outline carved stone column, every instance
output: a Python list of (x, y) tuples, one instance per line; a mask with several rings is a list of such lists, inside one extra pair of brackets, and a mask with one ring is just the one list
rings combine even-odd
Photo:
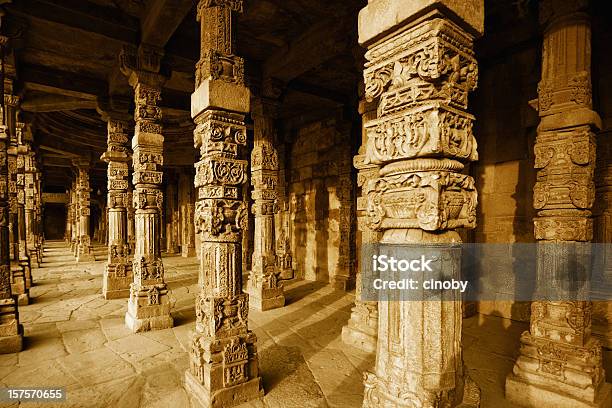
[[(612, 127), (597, 133), (597, 159), (595, 175), (596, 196), (593, 209), (594, 227), (594, 241), (598, 243), (612, 243)], [(612, 349), (612, 331), (608, 323), (612, 320), (612, 302), (606, 301), (593, 302), (592, 330), (593, 334), (601, 339), (605, 348)], [(606, 268), (603, 279), (603, 284), (592, 288), (595, 293), (605, 300), (605, 294), (612, 292), (612, 260), (607, 253), (605, 261)]]
[(177, 183), (175, 170), (167, 173), (168, 179), (166, 190), (166, 198), (165, 202), (166, 206), (166, 253), (171, 254), (175, 254), (179, 252), (179, 241), (178, 237), (179, 225), (179, 220), (177, 206), (178, 197), (177, 196)]
[(290, 226), (290, 205), (288, 193), (287, 171), (287, 145), (278, 141), (276, 144), (279, 161), (278, 181), (276, 190), (277, 192), (277, 199), (279, 210), (275, 218), (276, 236), (276, 256), (280, 279), (291, 279), (294, 277), (293, 266), (293, 256), (291, 247)]
[(6, 124), (8, 128), (9, 140), (7, 151), (8, 175), (9, 228), (10, 255), (11, 263), (10, 263), (12, 294), (17, 297), (18, 305), (27, 305), (29, 302), (29, 291), (26, 278), (28, 274), (23, 263), (19, 259), (19, 225), (18, 221), (19, 217), (18, 202), (18, 149), (17, 120), (17, 108), (19, 104), (19, 97), (12, 95), (13, 89), (13, 81), (4, 76), (4, 103)]
[(252, 107), (252, 115), (254, 122), (254, 146), (251, 155), (251, 182), (253, 186), (252, 197), (254, 201), (252, 210), (255, 216), (254, 231), (254, 244), (251, 270), (248, 285), (251, 307), (264, 311), (284, 306), (285, 302), (282, 283), (280, 279), (280, 271), (278, 267), (275, 248), (275, 215), (278, 210), (276, 186), (278, 182), (278, 156), (275, 144), (275, 123), (278, 107), (275, 101), (261, 97), (256, 99)]
[(71, 250), (76, 258), (77, 251), (78, 247), (79, 226), (79, 204), (77, 192), (78, 180), (78, 172), (73, 181), (71, 189), (71, 201), (72, 203), (71, 208), (72, 214), (71, 218), (72, 222), (71, 229), (72, 233), (71, 238)]
[(170, 301), (166, 284), (164, 280), (164, 270), (161, 254), (161, 213), (163, 206), (163, 194), (161, 190), (163, 157), (162, 110), (158, 105), (161, 97), (161, 90), (166, 78), (160, 72), (163, 50), (143, 44), (136, 50), (124, 48), (121, 55), (122, 72), (129, 77), (129, 83), (134, 88), (135, 106), (135, 132), (132, 140), (133, 158), (133, 183), (135, 187), (133, 198), (135, 213), (135, 245), (133, 265), (134, 281), (131, 285), (129, 302), (125, 320), (127, 327), (136, 332), (168, 328), (173, 326), (173, 319), (170, 314)]
[(77, 191), (76, 196), (79, 204), (76, 217), (78, 236), (78, 242), (76, 246), (76, 254), (77, 262), (87, 262), (95, 260), (91, 243), (90, 228), (90, 216), (91, 212), (90, 205), (90, 194), (91, 190), (89, 180), (89, 169), (90, 163), (88, 159), (80, 159), (73, 161), (78, 173), (78, 178), (76, 186)]
[(43, 256), (44, 234), (43, 220), (42, 216), (43, 210), (42, 187), (42, 180), (43, 178), (41, 169), (42, 165), (38, 160), (36, 175), (35, 180), (35, 206), (34, 204), (35, 212), (35, 221), (36, 231), (38, 258), (39, 263), (42, 263)]
[[(344, 343), (368, 352), (376, 351), (378, 323), (378, 307), (376, 302), (361, 300), (361, 274), (358, 268), (356, 278), (355, 305), (352, 309), (350, 319), (347, 324), (342, 330), (342, 338)], [(358, 188), (363, 188), (371, 180), (379, 177), (379, 166), (374, 164), (364, 164), (367, 141), (367, 132), (365, 126), (367, 122), (377, 118), (376, 105), (362, 100), (359, 105), (360, 113), (362, 117), (362, 142), (358, 154), (353, 160), (354, 167), (358, 170), (357, 181)], [(361, 196), (357, 198), (357, 223), (358, 237), (357, 242), (359, 248), (365, 245), (370, 245), (380, 241), (380, 233), (372, 230), (367, 226), (368, 217), (366, 212), (367, 206), (367, 196), (362, 192)], [(360, 262), (359, 254), (356, 262)]]
[[(346, 291), (352, 289), (355, 284), (354, 268), (355, 260), (354, 244), (355, 240), (355, 229), (353, 218), (355, 216), (354, 209), (353, 181), (351, 173), (351, 157), (352, 153), (350, 143), (342, 147), (339, 161), (337, 162), (338, 174), (338, 182), (336, 186), (335, 196), (338, 201), (338, 227), (340, 240), (338, 244), (338, 259), (336, 265), (336, 270), (331, 283), (337, 289)], [(343, 129), (342, 132), (350, 132), (350, 129)]]
[[(474, 117), (467, 112), (468, 93), (476, 87), (478, 71), (473, 49), (473, 38), (483, 32), (484, 5), (482, 0), (416, 2), (372, 0), (359, 14), (359, 41), (368, 47), (364, 75), (367, 100), (378, 98), (377, 118), (366, 123), (367, 145), (364, 163), (380, 166), (378, 177), (369, 180), (362, 190), (367, 196), (368, 228), (382, 232), (381, 244), (399, 245), (421, 253), (438, 253), (435, 263), (444, 279), (460, 279), (461, 259), (457, 254), (462, 244), (457, 228), (475, 228), (477, 195), (473, 178), (461, 173), (466, 163), (477, 159), (476, 143), (472, 131)], [(442, 299), (403, 301), (392, 299), (378, 303), (379, 320), (375, 373), (366, 373), (364, 407), (475, 407), (480, 405), (480, 390), (467, 374), (463, 364), (461, 343), (462, 321), (461, 294), (447, 291)]]
[(5, 124), (4, 93), (4, 50), (8, 39), (0, 34), (0, 87), (2, 87), (0, 94), (0, 208), (0, 354), (15, 353), (22, 350), (22, 338), (23, 328), (19, 323), (18, 306), (12, 295), (11, 286), (11, 267), (9, 245), (9, 191), (7, 151), (9, 140), (8, 128)]
[(27, 152), (25, 156), (25, 207), (26, 243), (30, 260), (35, 260), (40, 267), (40, 259), (38, 256), (38, 246), (36, 210), (36, 199), (37, 189), (36, 185), (37, 181), (37, 165), (35, 152), (32, 149), (31, 144), (27, 144)]
[[(586, 1), (543, 0), (540, 4), (540, 21), (544, 27), (542, 62), (542, 78), (539, 84), (537, 105), (540, 119), (535, 147), (535, 168), (538, 169), (533, 202), (538, 214), (534, 220), (534, 233), (538, 243), (537, 275), (540, 282), (546, 280), (546, 287), (537, 287), (538, 293), (551, 287), (551, 277), (568, 278), (566, 271), (574, 271), (581, 262), (573, 250), (582, 250), (593, 237), (592, 207), (595, 195), (594, 176), (596, 149), (595, 131), (601, 128), (601, 121), (597, 113), (592, 110), (591, 89), (591, 28)], [(538, 300), (533, 302), (529, 332), (522, 333), (521, 342), (521, 354), (506, 381), (506, 398), (515, 403), (529, 407), (571, 408), (612, 406), (612, 386), (606, 383), (602, 362), (601, 342), (591, 335), (592, 303), (554, 297), (549, 301)]]
[(185, 379), (186, 388), (199, 403), (207, 407), (229, 407), (262, 396), (263, 392), (259, 375), (255, 334), (248, 329), (248, 295), (242, 292), (242, 233), (248, 220), (248, 210), (243, 193), (247, 178), (245, 114), (249, 112), (249, 90), (244, 84), (244, 60), (235, 55), (233, 12), (242, 12), (242, 0), (203, 0), (198, 3), (197, 15), (201, 25), (201, 56), (196, 68), (196, 89), (192, 96), (192, 115), (195, 121), (194, 142), (200, 153), (200, 159), (196, 164), (195, 186), (198, 190), (195, 214), (196, 231), (201, 237), (201, 258), (199, 280), (201, 290), (196, 299), (196, 327), (191, 339), (190, 366)]
[(21, 122), (16, 122), (17, 150), (17, 218), (19, 246), (18, 257), (19, 265), (24, 269), (26, 289), (31, 287), (31, 263), (27, 245), (26, 228), (25, 204), (26, 172), (26, 163), (28, 152), (28, 148), (25, 142), (25, 123)]
[(128, 242), (129, 254), (133, 256), (135, 248), (135, 240), (136, 242), (135, 233), (135, 211), (133, 203), (133, 187), (130, 182), (129, 185), (127, 195), (127, 238)]
[(64, 238), (65, 242), (70, 245), (72, 236), (72, 209), (73, 205), (72, 198), (72, 189), (70, 188), (66, 190), (67, 198), (68, 196), (68, 201), (66, 204), (66, 222)]
[(178, 193), (180, 212), (181, 244), (181, 255), (184, 257), (190, 257), (195, 256), (195, 233), (193, 213), (194, 211), (194, 206), (192, 202), (192, 195), (193, 187), (191, 181), (191, 177), (182, 170), (179, 174)]
[(129, 169), (128, 162), (130, 158), (128, 144), (128, 125), (127, 118), (109, 112), (105, 118), (107, 122), (107, 150), (100, 159), (108, 163), (107, 178), (108, 256), (104, 272), (102, 293), (105, 299), (126, 298), (130, 296), (130, 285), (133, 280), (132, 265), (129, 259), (129, 252), (127, 232), (127, 225), (128, 183)]

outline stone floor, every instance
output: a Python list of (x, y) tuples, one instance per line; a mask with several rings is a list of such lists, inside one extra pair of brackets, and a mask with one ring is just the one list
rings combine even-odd
[[(77, 264), (63, 242), (47, 242), (41, 267), (33, 270), (35, 285), (31, 290), (32, 300), (30, 305), (20, 308), (21, 321), (25, 329), (25, 351), (16, 354), (0, 355), (0, 386), (66, 386), (68, 400), (57, 407), (190, 407), (195, 405), (182, 387), (183, 375), (188, 366), (188, 340), (195, 319), (194, 306), (198, 264), (196, 258), (164, 257), (166, 276), (173, 301), (174, 328), (134, 335), (123, 326), (127, 300), (104, 300), (100, 294), (105, 255), (105, 247), (96, 246), (96, 262)], [(341, 329), (348, 319), (354, 296), (314, 282), (296, 281), (286, 285), (287, 307), (267, 312), (250, 311), (250, 327), (257, 333), (260, 368), (266, 394), (263, 400), (249, 403), (244, 407), (359, 407), (363, 398), (362, 372), (373, 368), (374, 357), (346, 346), (340, 340)], [(503, 400), (503, 382), (515, 359), (519, 336), (526, 325), (497, 318), (478, 316), (465, 320), (464, 340), (465, 358), (470, 373), (483, 390), (483, 408), (505, 408), (513, 406)], [(51, 403), (40, 403), (40, 407), (52, 407)], [(28, 403), (22, 406), (32, 407), (38, 404)]]

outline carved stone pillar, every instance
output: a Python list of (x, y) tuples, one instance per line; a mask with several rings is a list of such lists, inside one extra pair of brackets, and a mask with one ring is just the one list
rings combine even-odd
[(30, 260), (36, 260), (39, 267), (41, 260), (38, 255), (38, 246), (36, 210), (37, 179), (36, 156), (32, 148), (31, 144), (27, 144), (27, 153), (25, 156), (25, 207), (26, 243)]
[(166, 284), (164, 280), (164, 270), (161, 254), (161, 214), (163, 206), (163, 194), (161, 190), (163, 157), (162, 111), (158, 104), (160, 100), (162, 86), (166, 79), (160, 72), (163, 50), (143, 44), (136, 50), (124, 48), (121, 55), (122, 70), (129, 78), (129, 83), (134, 88), (135, 106), (135, 132), (132, 140), (133, 158), (133, 183), (135, 187), (133, 198), (135, 213), (135, 245), (133, 265), (133, 273), (134, 281), (131, 285), (129, 301), (125, 321), (128, 328), (136, 332), (168, 328), (173, 326), (173, 319), (170, 314), (170, 301)]
[[(597, 138), (597, 159), (595, 175), (596, 196), (593, 209), (594, 227), (594, 241), (598, 243), (612, 243), (612, 130), (608, 125), (608, 129), (598, 133)], [(605, 348), (612, 349), (612, 329), (609, 324), (612, 319), (612, 302), (605, 301), (593, 302), (592, 333), (601, 339)], [(612, 292), (612, 259), (606, 254), (605, 263), (606, 267), (602, 285), (592, 288), (596, 295), (599, 295), (601, 299), (605, 299), (605, 294)]]
[(7, 151), (9, 140), (8, 128), (5, 124), (4, 93), (4, 49), (8, 39), (0, 34), (0, 87), (2, 87), (0, 94), (0, 136), (0, 354), (15, 353), (22, 350), (22, 337), (23, 329), (18, 320), (18, 306), (12, 295), (11, 286), (11, 267), (9, 245), (9, 190)]
[(180, 212), (181, 244), (181, 255), (184, 257), (190, 257), (195, 256), (195, 233), (193, 213), (194, 211), (194, 206), (192, 200), (192, 194), (193, 188), (190, 176), (182, 170), (179, 174), (179, 187), (178, 192)]
[(77, 191), (76, 196), (79, 204), (76, 219), (78, 235), (78, 242), (76, 246), (76, 256), (77, 262), (87, 262), (95, 260), (91, 243), (90, 228), (90, 216), (91, 212), (90, 205), (90, 194), (91, 190), (89, 180), (89, 170), (90, 162), (86, 158), (73, 161), (78, 173), (78, 178), (76, 186)]
[(169, 254), (175, 254), (179, 252), (179, 239), (178, 241), (179, 221), (180, 217), (178, 217), (177, 203), (178, 199), (177, 194), (177, 183), (175, 170), (168, 173), (168, 180), (166, 188), (166, 198), (165, 202), (166, 208), (166, 252)]
[[(338, 258), (335, 273), (331, 282), (333, 287), (337, 289), (346, 291), (352, 289), (355, 284), (354, 268), (355, 260), (354, 246), (355, 240), (355, 230), (353, 220), (354, 214), (354, 206), (353, 181), (351, 173), (351, 157), (352, 153), (350, 144), (341, 147), (340, 159), (337, 164), (338, 172), (338, 180), (335, 193), (338, 204), (338, 227), (340, 240), (338, 244)], [(346, 132), (351, 130), (341, 130)]]
[[(538, 171), (533, 200), (537, 215), (534, 219), (534, 233), (538, 243), (537, 275), (540, 282), (545, 281), (547, 287), (537, 287), (537, 293), (550, 288), (551, 276), (567, 279), (566, 271), (574, 270), (582, 261), (576, 257), (574, 250), (582, 250), (593, 237), (592, 207), (595, 195), (594, 172), (596, 153), (595, 131), (601, 128), (601, 121), (597, 113), (592, 110), (591, 89), (591, 28), (586, 1), (543, 0), (540, 4), (540, 20), (544, 28), (542, 60), (542, 77), (538, 87), (537, 105), (540, 118), (535, 147), (535, 167)], [(529, 332), (522, 333), (521, 342), (521, 354), (506, 381), (506, 398), (520, 406), (567, 408), (612, 406), (612, 386), (606, 383), (602, 362), (601, 342), (591, 335), (592, 303), (556, 297), (548, 301), (538, 300), (533, 302)]]
[(136, 240), (135, 235), (135, 211), (133, 203), (133, 187), (130, 182), (129, 185), (127, 195), (127, 236), (128, 242), (129, 254), (133, 256), (135, 248), (135, 244)]
[(68, 196), (68, 201), (66, 204), (66, 222), (64, 238), (65, 242), (70, 245), (72, 236), (72, 209), (73, 205), (72, 198), (72, 189), (70, 188), (66, 190), (67, 198)]
[(247, 176), (245, 113), (249, 112), (249, 91), (244, 84), (243, 59), (235, 55), (233, 12), (242, 12), (242, 0), (203, 0), (198, 3), (197, 15), (201, 25), (201, 56), (196, 68), (196, 89), (192, 96), (192, 115), (195, 121), (194, 141), (201, 158), (196, 164), (195, 186), (198, 190), (195, 214), (196, 231), (201, 235), (201, 258), (199, 280), (201, 290), (196, 299), (196, 327), (191, 339), (190, 366), (185, 379), (186, 388), (199, 403), (207, 407), (229, 407), (262, 396), (263, 392), (259, 375), (255, 334), (248, 329), (248, 294), (242, 293), (242, 233), (248, 220), (248, 209), (243, 194)]
[(128, 144), (128, 127), (127, 118), (108, 113), (106, 118), (107, 122), (107, 150), (100, 159), (108, 163), (107, 178), (108, 256), (103, 277), (103, 285), (102, 292), (105, 299), (127, 298), (130, 294), (130, 285), (133, 280), (132, 267), (129, 257), (129, 252), (127, 232), (127, 216), (129, 163), (130, 157)]
[(255, 217), (254, 230), (254, 244), (251, 270), (248, 285), (251, 307), (264, 311), (284, 306), (285, 302), (282, 283), (280, 279), (280, 271), (278, 267), (275, 248), (275, 215), (278, 210), (276, 186), (278, 182), (278, 156), (275, 144), (276, 135), (275, 122), (278, 108), (276, 102), (262, 97), (256, 99), (252, 107), (252, 115), (254, 122), (254, 146), (251, 155), (251, 182), (253, 186), (252, 197), (254, 201), (252, 209)]
[(4, 84), (4, 103), (6, 123), (9, 134), (9, 141), (7, 150), (8, 178), (9, 225), (10, 261), (12, 295), (17, 296), (18, 305), (27, 305), (29, 302), (29, 291), (27, 281), (28, 272), (25, 268), (24, 263), (20, 261), (19, 256), (20, 252), (19, 247), (19, 225), (18, 221), (19, 217), (18, 202), (19, 197), (18, 190), (18, 151), (17, 118), (16, 116), (20, 98), (12, 94), (13, 81), (5, 77), (3, 82)]
[[(472, 177), (461, 173), (466, 163), (477, 159), (476, 143), (472, 131), (474, 117), (467, 112), (468, 93), (476, 87), (478, 71), (473, 49), (473, 38), (483, 32), (484, 4), (482, 0), (418, 2), (372, 0), (359, 14), (359, 41), (368, 47), (364, 75), (367, 100), (378, 98), (377, 119), (366, 122), (367, 144), (364, 164), (380, 166), (378, 176), (369, 180), (362, 190), (367, 196), (368, 228), (382, 232), (380, 243), (411, 248), (418, 253), (431, 252), (438, 254), (436, 264), (444, 279), (460, 279), (461, 259), (457, 254), (462, 244), (457, 228), (475, 228), (477, 195)], [(445, 292), (444, 298), (411, 301), (389, 300), (378, 303), (379, 320), (375, 373), (366, 373), (364, 407), (475, 407), (480, 405), (480, 390), (467, 374), (463, 364), (461, 343), (462, 321), (461, 295), (457, 292)]]
[(277, 200), (279, 210), (275, 218), (276, 236), (276, 256), (280, 279), (291, 279), (294, 277), (293, 266), (293, 256), (291, 248), (290, 219), (290, 205), (288, 193), (287, 170), (287, 144), (278, 142), (276, 144), (279, 161), (279, 167), (277, 189)]
[(72, 214), (71, 218), (72, 222), (71, 229), (72, 233), (71, 238), (71, 250), (76, 258), (77, 251), (78, 247), (79, 226), (79, 204), (77, 192), (78, 180), (78, 173), (72, 183), (71, 192), (71, 201), (72, 203), (71, 208)]
[[(356, 278), (355, 305), (352, 309), (350, 319), (347, 324), (342, 330), (342, 338), (344, 343), (368, 352), (376, 351), (378, 323), (378, 307), (376, 302), (361, 300), (361, 274), (358, 268)], [(369, 181), (379, 177), (379, 166), (374, 164), (364, 164), (367, 141), (367, 133), (365, 125), (368, 121), (376, 119), (377, 115), (375, 103), (368, 104), (365, 100), (360, 102), (359, 106), (362, 117), (362, 142), (358, 154), (353, 160), (354, 167), (358, 170), (357, 181), (357, 186), (362, 189)], [(367, 196), (362, 192), (361, 196), (357, 198), (357, 212), (358, 247), (379, 242), (381, 233), (370, 229), (367, 225)], [(358, 263), (361, 258), (357, 256)]]
[(25, 123), (21, 122), (16, 122), (17, 150), (17, 218), (19, 246), (18, 257), (19, 264), (24, 270), (26, 289), (31, 287), (31, 263), (27, 245), (25, 208), (26, 170), (26, 163), (28, 152), (28, 148), (25, 142)]
[(43, 178), (41, 168), (42, 166), (39, 160), (37, 167), (35, 182), (35, 223), (36, 229), (37, 245), (38, 257), (39, 263), (42, 263), (43, 256), (44, 234), (43, 220), (42, 216), (43, 210), (42, 187), (42, 180)]

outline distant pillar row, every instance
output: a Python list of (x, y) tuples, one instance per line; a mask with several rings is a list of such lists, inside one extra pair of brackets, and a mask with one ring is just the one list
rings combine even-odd
[(138, 49), (124, 48), (121, 54), (121, 68), (134, 90), (135, 111), (134, 115), (135, 130), (132, 142), (133, 183), (135, 188), (133, 195), (133, 202), (135, 210), (135, 244), (133, 264), (133, 278), (125, 321), (127, 327), (136, 332), (173, 327), (173, 320), (170, 314), (170, 300), (164, 277), (164, 269), (161, 256), (161, 239), (163, 196), (161, 188), (163, 159), (162, 111), (159, 105), (162, 87), (167, 78), (160, 73), (163, 50), (142, 43)]
[(196, 324), (190, 347), (190, 365), (185, 378), (186, 388), (199, 403), (207, 407), (229, 407), (262, 396), (263, 392), (259, 374), (255, 334), (248, 329), (249, 296), (242, 291), (242, 235), (248, 224), (248, 208), (244, 193), (248, 176), (247, 171), (245, 115), (249, 112), (250, 94), (244, 83), (244, 60), (235, 54), (235, 14), (243, 11), (243, 2), (239, 0), (201, 0), (197, 7), (197, 18), (201, 25), (200, 58), (196, 66), (196, 89), (192, 96), (191, 109), (196, 125), (193, 144), (199, 149), (200, 159), (196, 164), (195, 186), (198, 192), (195, 213), (195, 227), (201, 238), (201, 259), (199, 277), (200, 292), (196, 298)]
[(5, 118), (5, 100), (4, 93), (6, 83), (4, 73), (4, 52), (9, 38), (0, 35), (0, 78), (2, 90), (0, 94), (0, 137), (0, 354), (15, 353), (22, 350), (23, 343), (22, 339), (23, 329), (19, 321), (18, 306), (13, 296), (12, 288), (13, 276), (11, 272), (11, 257), (9, 231), (10, 208), (9, 203), (9, 184), (8, 151), (10, 133)]
[(130, 252), (128, 240), (128, 185), (129, 167), (128, 163), (130, 159), (128, 144), (128, 121), (116, 118), (111, 115), (107, 121), (107, 150), (100, 159), (108, 163), (107, 174), (107, 187), (108, 255), (103, 278), (103, 295), (105, 299), (128, 298), (130, 293), (130, 285), (133, 281), (132, 266), (132, 261), (129, 256)]
[[(468, 93), (477, 87), (478, 70), (473, 41), (483, 31), (484, 5), (482, 0), (468, 0), (459, 2), (427, 2), (427, 9), (401, 1), (372, 1), (359, 14), (359, 41), (367, 46), (364, 74), (366, 98), (371, 101), (378, 99), (377, 118), (366, 123), (367, 143), (363, 164), (380, 166), (377, 173), (362, 188), (367, 197), (368, 228), (381, 233), (379, 244), (399, 245), (417, 252), (435, 254), (432, 264), (447, 279), (460, 279), (461, 263), (461, 241), (457, 228), (475, 228), (477, 195), (472, 176), (461, 173), (467, 163), (477, 159), (476, 143), (472, 130), (474, 117), (467, 112)], [(383, 294), (387, 301), (378, 302), (378, 334), (375, 371), (365, 376), (364, 407), (477, 407), (480, 403), (480, 390), (468, 375), (462, 359), (462, 305), (460, 292), (451, 292), (440, 298), (407, 301)]]
[[(537, 105), (540, 118), (534, 151), (537, 174), (533, 200), (537, 215), (534, 219), (534, 232), (538, 245), (537, 277), (539, 282), (546, 282), (547, 288), (538, 287), (538, 294), (543, 294), (542, 290), (555, 290), (549, 284), (557, 278), (570, 278), (582, 261), (576, 254), (588, 247), (587, 243), (593, 239), (592, 209), (595, 196), (594, 174), (596, 155), (596, 143), (595, 132), (602, 127), (599, 115), (592, 109), (591, 84), (591, 27), (587, 1), (571, 2), (560, 0), (547, 0), (540, 3), (540, 21), (544, 29), (542, 57), (542, 77), (538, 87)], [(612, 386), (605, 382), (601, 342), (591, 335), (592, 302), (564, 298), (567, 294), (545, 300), (532, 301), (530, 330), (522, 334), (520, 356), (506, 382), (506, 398), (512, 402), (527, 407), (567, 408), (612, 407)], [(590, 288), (586, 282), (585, 293), (589, 293)]]
[(280, 277), (281, 270), (277, 262), (275, 228), (275, 215), (278, 211), (278, 196), (277, 192), (279, 161), (275, 143), (276, 135), (275, 120), (278, 114), (278, 102), (264, 97), (259, 97), (254, 100), (252, 108), (252, 115), (254, 122), (254, 146), (251, 155), (251, 182), (253, 186), (252, 197), (254, 201), (252, 208), (255, 217), (254, 228), (254, 243), (251, 270), (248, 285), (251, 307), (264, 311), (284, 306), (285, 302), (283, 287)]
[(76, 254), (77, 262), (86, 262), (95, 260), (91, 241), (90, 230), (90, 217), (91, 213), (90, 204), (90, 197), (91, 191), (89, 179), (89, 174), (90, 164), (89, 160), (83, 159), (72, 161), (77, 170), (76, 197), (78, 204), (78, 210), (75, 219), (77, 233)]

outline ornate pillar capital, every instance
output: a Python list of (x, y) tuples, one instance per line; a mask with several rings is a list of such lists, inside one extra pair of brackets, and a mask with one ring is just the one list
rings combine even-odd
[(557, 23), (574, 19), (588, 18), (589, 0), (539, 0), (539, 22), (545, 29), (549, 29)]
[(136, 88), (137, 84), (143, 84), (149, 87), (156, 88), (161, 88), (165, 82), (169, 77), (169, 73), (166, 66), (162, 65), (162, 61), (164, 54), (164, 48), (142, 43), (139, 47), (128, 45), (123, 46), (120, 52), (119, 57), (120, 70), (128, 79), (131, 86)]

